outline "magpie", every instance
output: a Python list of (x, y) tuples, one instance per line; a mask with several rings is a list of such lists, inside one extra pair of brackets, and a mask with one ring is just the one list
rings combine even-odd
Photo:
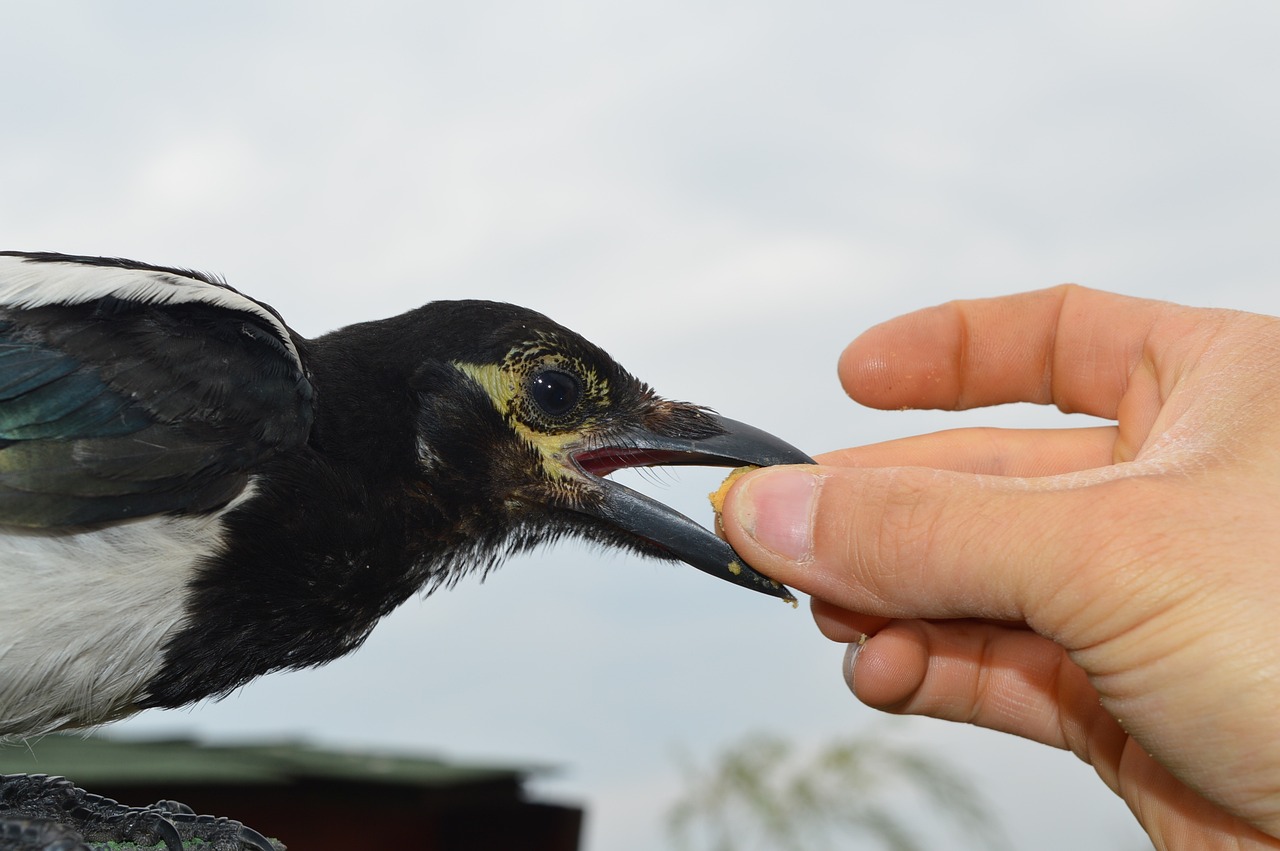
[(691, 565), (735, 584), (791, 601), (790, 591), (744, 564), (727, 544), (688, 517), (605, 476), (624, 467), (690, 464), (725, 466), (813, 463), (803, 452), (764, 432), (695, 405), (663, 399), (594, 344), (535, 311), (486, 300), (437, 301), (390, 319), (357, 323), (309, 340), (290, 329), (274, 309), (209, 274), (115, 258), (0, 251), (0, 737), (98, 725), (142, 710), (222, 697), (261, 674), (322, 664), (359, 647), (377, 622), (411, 595), (448, 586), (470, 571), (487, 572), (507, 555), (567, 536)]

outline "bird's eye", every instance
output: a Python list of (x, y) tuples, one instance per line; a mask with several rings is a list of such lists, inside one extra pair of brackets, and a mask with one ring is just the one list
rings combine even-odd
[(581, 395), (581, 384), (575, 376), (558, 370), (545, 370), (533, 376), (530, 386), (531, 396), (540, 409), (549, 416), (560, 417), (569, 413), (577, 404)]

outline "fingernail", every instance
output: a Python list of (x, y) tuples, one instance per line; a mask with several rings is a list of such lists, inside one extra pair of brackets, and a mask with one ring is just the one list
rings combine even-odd
[(858, 640), (847, 645), (842, 664), (842, 671), (845, 682), (850, 691), (856, 694), (855, 673), (857, 659), (869, 636), (862, 634)]
[(802, 561), (810, 556), (813, 548), (812, 514), (821, 479), (802, 469), (779, 468), (756, 474), (742, 484), (743, 489), (736, 501), (735, 513), (738, 523), (763, 547), (789, 560)]

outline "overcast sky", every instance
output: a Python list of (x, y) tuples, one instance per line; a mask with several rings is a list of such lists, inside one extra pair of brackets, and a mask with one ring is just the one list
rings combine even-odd
[[(0, 240), (5, 248), (108, 254), (216, 271), (309, 335), (449, 296), (523, 302), (590, 336), (665, 395), (709, 405), (815, 451), (954, 425), (1056, 425), (1056, 412), (1016, 408), (951, 415), (866, 412), (844, 399), (833, 375), (837, 353), (859, 331), (894, 314), (948, 299), (1014, 292), (1069, 281), (1148, 297), (1280, 313), (1279, 6), (1269, 1), (1090, 0), (1068, 4), (739, 0), (735, 2), (377, 2), (76, 3), (56, 2), (0, 5)], [(591, 851), (665, 848), (662, 815), (680, 786), (677, 752), (703, 759), (748, 731), (768, 729), (812, 744), (874, 724), (876, 716), (847, 695), (839, 677), (840, 649), (822, 640), (807, 615), (683, 568), (563, 544), (396, 612), (357, 654), (320, 670), (265, 678), (221, 703), (139, 717), (115, 728), (133, 735), (184, 732), (216, 740), (272, 736), (561, 767), (541, 794), (587, 804)], [(1126, 850), (1141, 847), (1126, 811), (1072, 756), (960, 726), (921, 721), (897, 729), (967, 768), (999, 810), (1018, 848)], [(701, 519), (718, 473), (653, 473), (643, 486)]]

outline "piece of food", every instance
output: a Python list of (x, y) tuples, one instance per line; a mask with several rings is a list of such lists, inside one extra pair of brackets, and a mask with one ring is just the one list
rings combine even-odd
[[(715, 529), (723, 538), (723, 525), (722, 521), (725, 501), (728, 493), (736, 480), (752, 470), (759, 469), (757, 465), (748, 465), (733, 469), (724, 480), (716, 491), (708, 494), (715, 516)], [(743, 562), (735, 560), (728, 565), (729, 572), (737, 576), (743, 569)], [(791, 604), (794, 609), (798, 603), (794, 596), (790, 595), (783, 599)]]
[(733, 469), (724, 480), (716, 491), (708, 495), (715, 515), (715, 526), (718, 532), (722, 530), (722, 517), (727, 494), (735, 481), (746, 473), (758, 468), (757, 466), (749, 465)]

